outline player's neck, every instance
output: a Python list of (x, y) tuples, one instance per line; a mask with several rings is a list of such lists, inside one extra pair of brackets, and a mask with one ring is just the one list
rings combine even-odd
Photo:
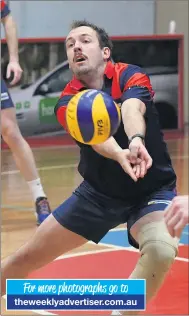
[(86, 78), (88, 79), (84, 82), (87, 87), (87, 88), (92, 89), (101, 90), (103, 86), (103, 77), (98, 77), (94, 78)]
[(105, 67), (103, 66), (104, 67), (99, 67), (95, 72), (95, 73), (88, 74), (81, 79), (83, 80), (80, 80), (86, 87), (90, 89), (94, 89), (101, 90), (103, 86), (104, 80), (104, 71)]

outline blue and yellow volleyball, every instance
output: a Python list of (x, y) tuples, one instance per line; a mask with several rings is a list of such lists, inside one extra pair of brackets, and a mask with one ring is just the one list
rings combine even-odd
[(69, 101), (66, 112), (66, 119), (67, 127), (68, 131), (73, 138), (79, 142), (85, 144), (92, 145), (99, 144), (105, 141), (110, 137), (114, 135), (118, 129), (121, 119), (121, 115), (119, 106), (115, 103), (112, 97), (104, 92), (97, 90), (92, 89), (88, 89), (78, 93)]

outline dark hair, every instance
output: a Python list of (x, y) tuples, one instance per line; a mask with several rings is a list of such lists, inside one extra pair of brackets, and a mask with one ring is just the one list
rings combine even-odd
[(86, 26), (91, 28), (95, 31), (96, 31), (99, 41), (100, 48), (108, 47), (109, 49), (112, 54), (113, 44), (109, 37), (107, 33), (104, 29), (97, 26), (96, 25), (85, 20), (77, 20), (79, 21), (74, 21), (71, 26), (71, 30), (82, 26)]

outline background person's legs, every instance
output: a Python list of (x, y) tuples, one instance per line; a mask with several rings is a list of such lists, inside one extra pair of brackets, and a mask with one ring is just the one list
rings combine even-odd
[[(15, 109), (13, 108), (9, 108), (7, 109), (3, 109), (1, 112), (1, 129), (2, 137), (9, 147), (12, 153), (18, 168), (21, 172), (27, 182), (29, 182), (35, 179), (39, 178), (35, 163), (33, 154), (28, 144), (21, 134), (18, 125), (17, 125)], [(42, 196), (45, 196), (43, 189), (41, 189), (41, 192)]]
[(17, 123), (16, 116), (16, 112), (13, 103), (6, 86), (4, 81), (1, 79), (1, 132), (3, 139), (9, 147), (12, 153), (15, 160), (16, 164), (22, 175), (28, 184), (32, 194), (36, 209), (38, 225), (50, 214), (50, 207), (43, 189), (37, 170), (33, 154), (31, 148), (21, 134)]

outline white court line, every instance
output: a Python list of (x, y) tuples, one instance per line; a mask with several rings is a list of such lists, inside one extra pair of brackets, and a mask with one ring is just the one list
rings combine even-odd
[[(78, 145), (51, 145), (53, 146), (37, 147), (32, 148), (33, 152), (39, 151), (52, 150), (52, 151), (58, 149), (62, 149), (63, 151), (67, 149), (75, 149), (75, 147), (78, 151)], [(6, 152), (10, 152), (10, 149), (8, 148), (3, 149), (1, 151), (2, 153)]]
[[(63, 169), (77, 167), (78, 165), (78, 163), (74, 164), (64, 164), (56, 166), (51, 166), (41, 167), (37, 168), (38, 171), (43, 170), (48, 170), (59, 169)], [(1, 172), (2, 177), (4, 175), (11, 175), (20, 173), (20, 171), (18, 170), (10, 170), (12, 171), (7, 171)], [(171, 159), (188, 159), (189, 157), (188, 155), (184, 155), (186, 156), (172, 156)]]
[(26, 211), (32, 211), (33, 213), (34, 209), (34, 208), (20, 206), (8, 205), (6, 205), (2, 204), (1, 206), (1, 210), (3, 208), (16, 210), (23, 211), (23, 210)]
[(44, 310), (34, 310), (30, 311), (33, 312), (37, 314), (44, 315), (48, 315), (46, 316), (51, 315), (58, 315), (60, 314), (56, 314), (48, 312)]
[(124, 227), (120, 228), (114, 228), (108, 231), (116, 231), (114, 232), (119, 231), (127, 230), (127, 227)]
[[(79, 165), (77, 164), (64, 164), (56, 166), (52, 166), (40, 167), (36, 169), (38, 170), (47, 170), (60, 169), (71, 168), (76, 167)], [(18, 170), (13, 170), (9, 171), (6, 171), (1, 173), (1, 175), (11, 175), (20, 173), (20, 171)]]
[(51, 315), (58, 315), (60, 314), (55, 314), (48, 312), (44, 310), (31, 310), (31, 312), (42, 315), (48, 315), (46, 316)]
[[(73, 257), (82, 256), (94, 254), (103, 253), (115, 251), (119, 251), (121, 249), (114, 248), (110, 249), (111, 248), (107, 249), (102, 249), (89, 251), (85, 251), (71, 254), (63, 255), (60, 256), (55, 259), (54, 261), (62, 259), (72, 258)], [(92, 244), (94, 245), (96, 244), (92, 242), (88, 242), (88, 244)]]
[[(99, 243), (98, 245), (109, 247), (116, 248), (120, 250), (122, 250), (134, 252), (139, 252), (136, 248), (130, 247), (118, 246), (111, 244)], [(189, 263), (189, 258), (177, 257), (176, 256), (175, 260), (181, 261)], [(179, 245), (181, 245), (180, 243)]]

